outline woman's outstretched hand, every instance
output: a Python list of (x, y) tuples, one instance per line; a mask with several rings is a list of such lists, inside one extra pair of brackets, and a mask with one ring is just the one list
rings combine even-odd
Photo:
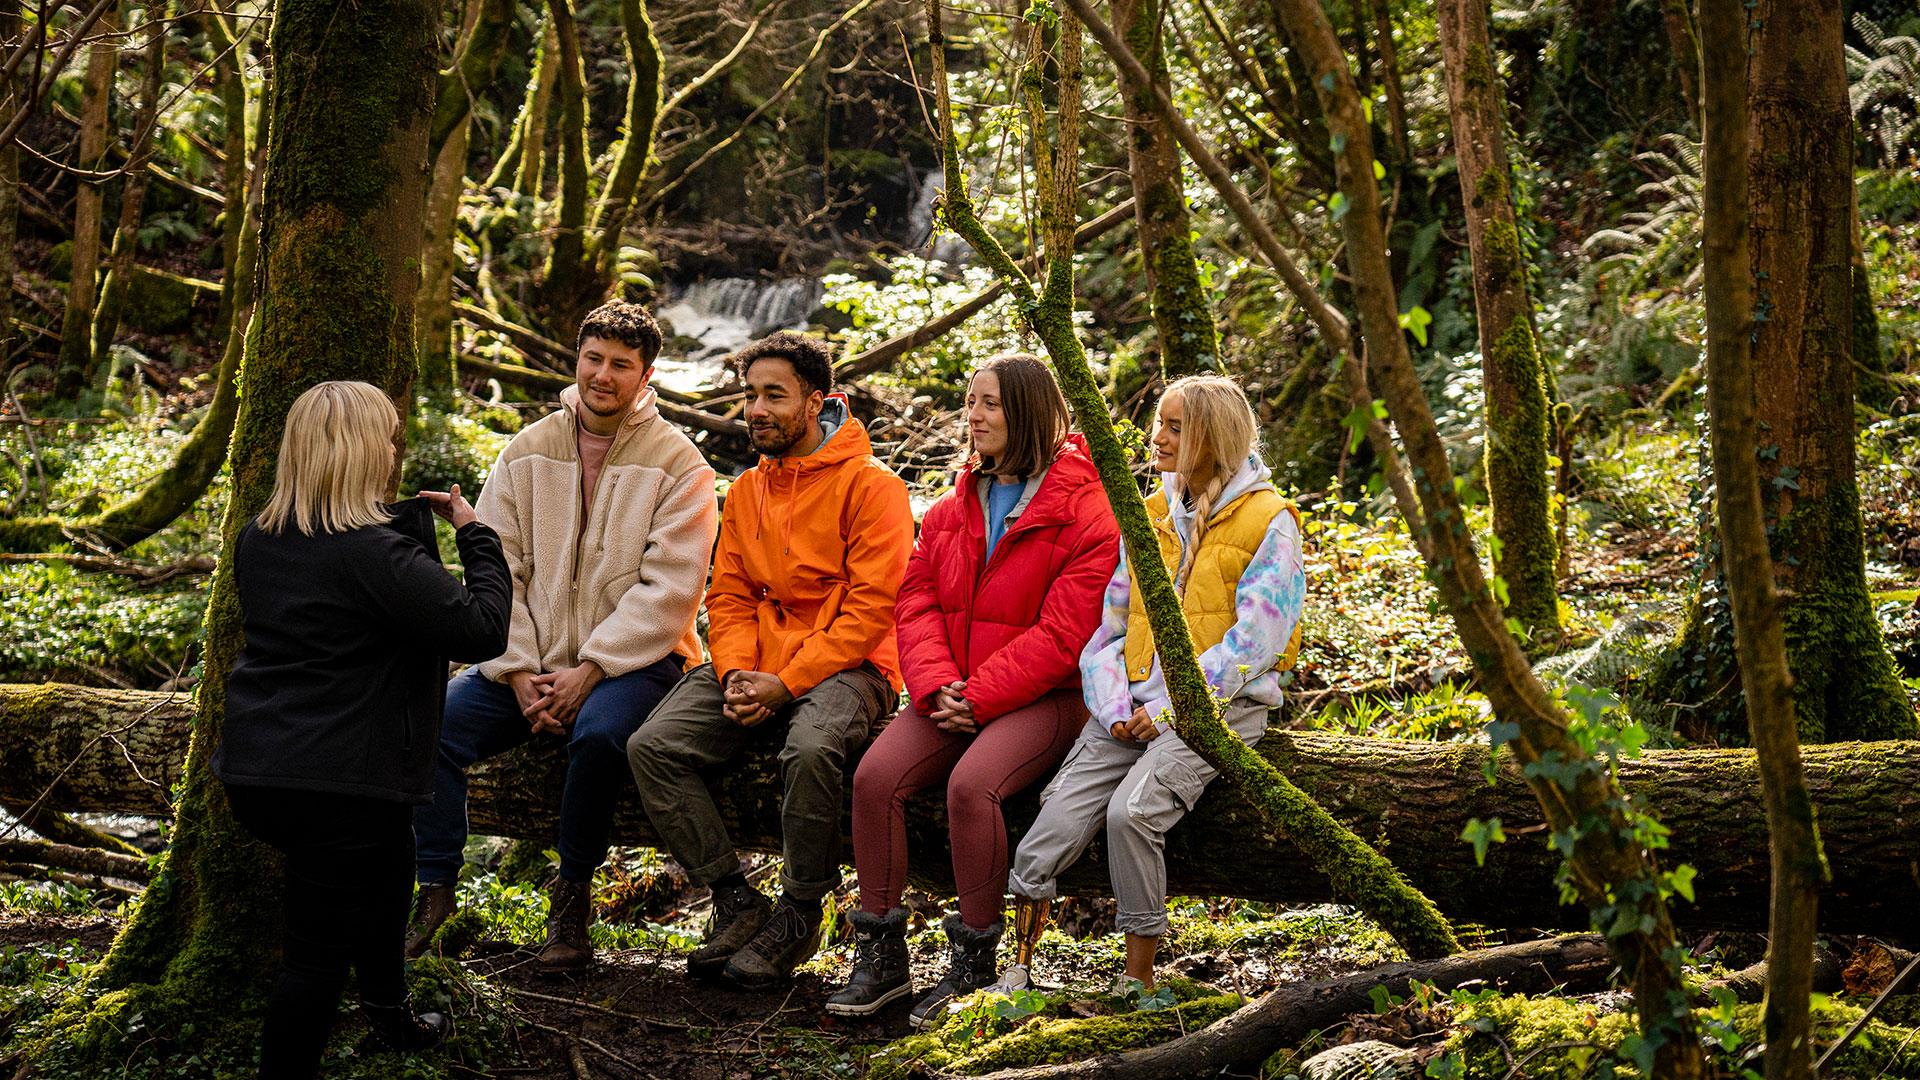
[(449, 492), (427, 491), (419, 491), (419, 496), (427, 501), (434, 513), (446, 520), (456, 529), (476, 520), (475, 510), (462, 495), (458, 484), (452, 484)]

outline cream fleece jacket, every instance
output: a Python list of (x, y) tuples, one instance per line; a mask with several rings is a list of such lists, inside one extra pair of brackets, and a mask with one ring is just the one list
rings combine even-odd
[(702, 658), (695, 625), (717, 526), (714, 471), (680, 428), (660, 416), (652, 389), (645, 390), (618, 430), (596, 483), (592, 506), (583, 507), (576, 433), (579, 391), (570, 386), (561, 393), (562, 408), (524, 429), (502, 451), (475, 507), (480, 520), (498, 531), (513, 578), (513, 605), (507, 652), (478, 667), (483, 675), (498, 682), (513, 671), (549, 672), (592, 659), (610, 678), (644, 667), (677, 652), (693, 664)]

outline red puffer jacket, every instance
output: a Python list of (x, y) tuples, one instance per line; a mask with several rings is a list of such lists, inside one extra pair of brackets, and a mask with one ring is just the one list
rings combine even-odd
[(937, 689), (962, 678), (978, 724), (1029, 704), (1054, 688), (1079, 686), (1078, 657), (1100, 622), (1104, 589), (1118, 562), (1118, 528), (1081, 435), (1068, 437), (1026, 509), (1011, 521), (989, 560), (985, 555), (986, 523), (973, 470), (961, 471), (954, 490), (927, 511), (896, 602), (897, 636), (905, 684), (915, 709), (926, 712)]

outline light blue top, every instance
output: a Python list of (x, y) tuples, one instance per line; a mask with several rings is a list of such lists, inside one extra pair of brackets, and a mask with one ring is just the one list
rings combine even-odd
[(1021, 480), (1008, 481), (997, 481), (990, 485), (987, 492), (987, 520), (986, 555), (990, 558), (995, 547), (1005, 533), (1008, 515), (1019, 502), (1025, 485)]

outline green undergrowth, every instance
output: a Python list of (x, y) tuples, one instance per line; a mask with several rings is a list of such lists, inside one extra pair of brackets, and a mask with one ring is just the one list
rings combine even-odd
[[(1175, 899), (1170, 908), (1171, 930), (1165, 947), (1170, 958), (1209, 951), (1254, 954), (1272, 964), (1297, 964), (1310, 959), (1317, 967), (1362, 969), (1407, 959), (1404, 952), (1378, 924), (1353, 909), (1331, 904), (1285, 911), (1266, 904), (1230, 900), (1210, 903), (1195, 899)], [(1116, 935), (1114, 943), (1117, 953), (1122, 944)]]
[[(1453, 1080), (1524, 1076), (1538, 1080), (1572, 1080), (1583, 1077), (1645, 1078), (1649, 1075), (1632, 1016), (1594, 1003), (1562, 997), (1484, 994), (1458, 1007), (1443, 1054), (1428, 1064), (1427, 1076)], [(1875, 1019), (1822, 1072), (1833, 1077), (1920, 1077), (1920, 1028), (1909, 1026), (1917, 1017), (1911, 1007)], [(1729, 996), (1717, 1005), (1694, 1011), (1717, 1076), (1758, 1077), (1763, 1018), (1760, 1004), (1734, 1004)], [(1861, 1007), (1816, 995), (1812, 1013), (1815, 1045), (1823, 1051), (1863, 1014)]]
[(1155, 993), (1135, 991), (1128, 999), (1067, 993), (1050, 995), (1028, 990), (1009, 997), (981, 992), (956, 1004), (934, 1030), (901, 1039), (879, 1050), (870, 1061), (869, 1080), (898, 1080), (924, 1072), (975, 1075), (1002, 1069), (1068, 1061), (1156, 1044), (1206, 1026), (1237, 1009), (1244, 998), (1170, 975), (1160, 980)]

